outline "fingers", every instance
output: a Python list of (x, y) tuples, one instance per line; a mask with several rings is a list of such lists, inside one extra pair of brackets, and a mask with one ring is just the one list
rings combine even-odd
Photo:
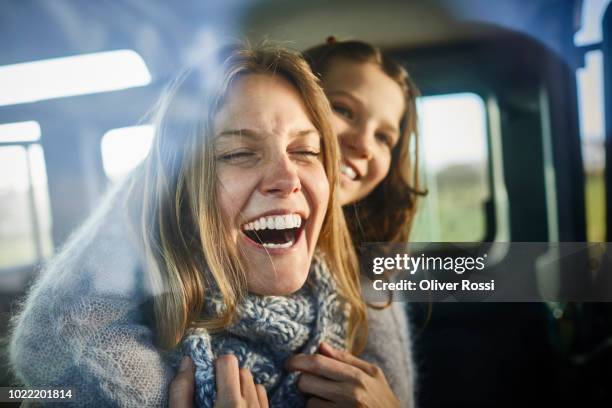
[(242, 398), (238, 361), (234, 355), (229, 354), (218, 357), (215, 362), (217, 381), (216, 379), (217, 396), (218, 400), (233, 402), (241, 400)]
[(286, 368), (291, 371), (299, 371), (306, 372), (327, 378), (334, 381), (353, 382), (366, 374), (356, 367), (334, 358), (320, 354), (309, 355), (301, 354), (297, 354), (288, 360)]
[(329, 401), (328, 401), (314, 397), (313, 397), (309, 399), (308, 400), (306, 404), (306, 408), (330, 408), (337, 407), (337, 405)]
[(324, 342), (319, 346), (319, 352), (324, 355), (343, 362), (350, 365), (358, 368), (363, 371), (372, 376), (376, 376), (379, 370), (378, 367), (363, 360), (355, 356), (348, 352), (343, 350), (337, 349), (328, 344)]
[(258, 401), (261, 408), (268, 408), (269, 406), (267, 396), (267, 394), (264, 386), (260, 384), (259, 384), (255, 386), (257, 394)]
[(300, 391), (305, 394), (309, 394), (323, 399), (332, 401), (343, 400), (344, 391), (343, 391), (344, 383), (333, 381), (308, 373), (302, 373), (298, 380), (297, 386)]
[(258, 402), (258, 397), (256, 389), (252, 375), (247, 368), (240, 368), (239, 372), (240, 374), (240, 384), (242, 396), (249, 406), (251, 406)]
[(268, 401), (265, 388), (261, 385), (255, 385), (253, 377), (250, 371), (246, 368), (239, 368), (238, 359), (233, 355), (229, 354), (218, 357), (215, 363), (216, 367), (217, 381), (217, 400), (214, 407), (251, 407), (268, 408)]
[(195, 369), (193, 363), (189, 357), (183, 357), (177, 374), (170, 384), (169, 393), (169, 408), (189, 408), (193, 407), (193, 401), (195, 382), (194, 373)]

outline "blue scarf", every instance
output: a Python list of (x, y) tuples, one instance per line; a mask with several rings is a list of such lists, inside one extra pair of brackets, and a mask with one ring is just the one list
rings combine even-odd
[[(184, 354), (190, 356), (195, 363), (196, 401), (198, 407), (213, 407), (216, 397), (216, 387), (214, 365), (217, 356), (233, 354), (237, 357), (240, 367), (247, 367), (253, 375), (255, 383), (265, 385), (271, 407), (300, 407), (305, 405), (305, 399), (296, 386), (298, 373), (289, 373), (284, 368), (285, 360), (296, 353), (314, 354), (323, 340), (338, 348), (346, 348), (346, 304), (339, 299), (335, 283), (325, 264), (314, 258), (306, 284), (297, 292), (289, 296), (260, 296), (249, 294), (243, 303), (238, 306), (236, 321), (223, 331), (211, 334), (204, 329), (191, 329), (182, 344)], [(218, 298), (212, 297), (206, 303), (206, 313), (217, 313), (224, 307)]]

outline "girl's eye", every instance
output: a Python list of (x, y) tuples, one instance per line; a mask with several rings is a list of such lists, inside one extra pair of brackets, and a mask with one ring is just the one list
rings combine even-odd
[(390, 148), (394, 147), (393, 146), (393, 142), (392, 138), (388, 134), (380, 132), (379, 132), (375, 134), (375, 135), (377, 139), (378, 140), (386, 145)]
[(352, 111), (348, 108), (342, 106), (336, 105), (332, 105), (332, 110), (333, 108), (334, 112), (348, 119), (352, 119), (354, 115)]

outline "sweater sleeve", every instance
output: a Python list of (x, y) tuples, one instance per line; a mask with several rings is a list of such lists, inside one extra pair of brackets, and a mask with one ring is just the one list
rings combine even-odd
[(26, 309), (19, 319), (12, 339), (11, 350), (11, 360), (16, 373), (28, 388), (71, 388), (77, 405), (114, 406), (166, 406), (168, 385), (174, 374), (168, 358), (162, 355), (153, 345), (153, 334), (149, 327), (139, 322), (139, 312), (129, 299), (106, 297), (87, 297), (71, 302), (62, 301), (59, 306), (53, 306), (53, 302), (45, 302), (44, 298), (30, 299)]
[(409, 328), (404, 308), (405, 304), (400, 302), (393, 302), (389, 307), (382, 309), (367, 308), (367, 313), (369, 329), (366, 346), (361, 356), (364, 360), (377, 365), (382, 369), (389, 384), (395, 395), (399, 400), (402, 407), (411, 408), (415, 407), (414, 390), (414, 380), (415, 376), (413, 363)]
[(176, 352), (164, 354), (154, 346), (155, 334), (145, 320), (142, 306), (152, 297), (143, 286), (145, 279), (137, 246), (131, 244), (116, 194), (109, 198), (71, 238), (66, 246), (40, 274), (25, 300), (20, 312), (13, 320), (12, 336), (9, 350), (11, 363), (17, 377), (29, 388), (69, 388), (73, 390), (73, 398), (78, 406), (124, 406), (153, 407), (166, 405), (169, 383), (173, 377)]

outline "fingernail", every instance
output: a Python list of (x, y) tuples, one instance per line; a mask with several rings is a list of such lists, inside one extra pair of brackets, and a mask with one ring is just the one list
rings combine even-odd
[(188, 356), (184, 356), (181, 361), (179, 368), (179, 372), (182, 372), (188, 369), (191, 365), (191, 360)]
[(319, 350), (325, 354), (326, 353), (332, 356), (336, 355), (336, 352), (337, 350), (329, 344), (324, 342), (323, 341), (320, 345)]

